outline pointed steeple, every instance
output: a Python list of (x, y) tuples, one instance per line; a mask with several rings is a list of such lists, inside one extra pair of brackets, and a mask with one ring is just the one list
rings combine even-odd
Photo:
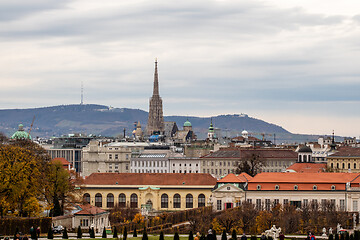
[(157, 61), (157, 57), (155, 60), (155, 65), (154, 80), (153, 95), (153, 96), (157, 95), (158, 97), (159, 93), (159, 89), (158, 76)]

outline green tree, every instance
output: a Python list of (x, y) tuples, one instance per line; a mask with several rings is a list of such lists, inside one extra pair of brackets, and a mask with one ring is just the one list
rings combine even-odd
[(224, 229), (222, 235), (221, 240), (227, 240), (227, 235), (225, 230)]
[(102, 235), (102, 238), (107, 238), (106, 228), (104, 227)]
[(94, 228), (91, 228), (90, 237), (91, 238), (95, 238), (95, 232)]
[(174, 235), (174, 240), (179, 240), (179, 235), (177, 231), (176, 231)]
[(82, 230), (80, 226), (78, 226), (77, 233), (77, 238), (80, 239), (82, 238)]
[(146, 227), (144, 227), (143, 233), (142, 240), (148, 240), (147, 231), (146, 232)]
[(193, 240), (194, 239), (193, 236), (193, 232), (191, 230), (189, 233), (189, 237), (188, 238), (189, 240)]
[(133, 237), (137, 237), (137, 232), (136, 225), (134, 228)]
[(67, 228), (65, 227), (63, 232), (62, 239), (68, 239), (68, 237)]
[(125, 225), (123, 233), (123, 240), (127, 240), (127, 229)]
[(237, 240), (237, 234), (235, 229), (233, 229), (232, 234), (232, 238), (233, 240)]
[(49, 227), (49, 229), (47, 235), (48, 240), (49, 239), (53, 239), (54, 238), (53, 233), (52, 227)]
[(116, 238), (117, 240), (118, 236), (117, 230), (116, 226), (114, 226), (113, 231), (113, 238)]

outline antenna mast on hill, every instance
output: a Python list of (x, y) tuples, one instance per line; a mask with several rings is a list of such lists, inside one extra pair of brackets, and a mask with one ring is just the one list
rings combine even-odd
[(83, 82), (81, 82), (81, 101), (80, 105), (83, 105)]

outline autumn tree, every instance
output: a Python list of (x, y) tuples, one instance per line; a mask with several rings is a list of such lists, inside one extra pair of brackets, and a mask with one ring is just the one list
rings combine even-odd
[(245, 156), (239, 161), (238, 166), (236, 170), (236, 173), (239, 174), (243, 172), (244, 172), (250, 175), (250, 176), (254, 176), (259, 172), (261, 171), (262, 167), (266, 165), (266, 164), (265, 160), (260, 157), (261, 156), (255, 153), (251, 153), (251, 154)]

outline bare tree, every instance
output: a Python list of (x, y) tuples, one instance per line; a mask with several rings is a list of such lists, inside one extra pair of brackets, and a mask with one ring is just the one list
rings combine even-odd
[(239, 161), (238, 166), (236, 170), (236, 173), (239, 174), (243, 172), (244, 172), (250, 175), (250, 176), (254, 176), (261, 171), (261, 170), (266, 164), (265, 159), (261, 158), (257, 153), (251, 153), (250, 155), (246, 156), (242, 159)]

